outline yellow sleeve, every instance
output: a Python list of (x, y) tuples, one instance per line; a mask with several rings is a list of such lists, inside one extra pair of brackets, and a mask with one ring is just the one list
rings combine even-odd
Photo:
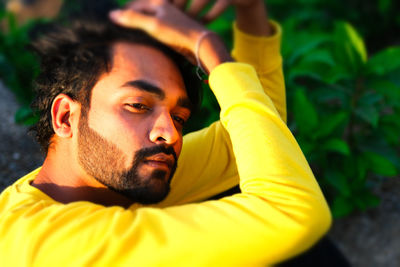
[(76, 202), (65, 205), (55, 202), (28, 184), (28, 189), (13, 187), (0, 196), (0, 258), (4, 266), (197, 266), (264, 266), (280, 262), (307, 249), (328, 229), (331, 218), (327, 205), (309, 167), (294, 138), (278, 114), (270, 98), (265, 94), (253, 68), (247, 64), (227, 63), (219, 66), (211, 73), (210, 84), (221, 106), (221, 122), (229, 133), (236, 157), (242, 193), (214, 201), (170, 207), (164, 209), (147, 207), (125, 209), (118, 207), (105, 207), (87, 202)]
[[(239, 178), (229, 136), (218, 120), (209, 127), (185, 136), (182, 152), (178, 162), (178, 167), (171, 184), (171, 191), (168, 197), (158, 206), (163, 207), (173, 205), (194, 202), (204, 200), (223, 192), (235, 186), (239, 183)], [(240, 31), (234, 22), (233, 28), (234, 38), (234, 44), (232, 55), (236, 61), (250, 64), (254, 67), (261, 82), (264, 91), (272, 100), (282, 119), (286, 122), (286, 100), (284, 79), (282, 69), (282, 58), (280, 53), (281, 27), (276, 22), (270, 21), (271, 25), (274, 30), (274, 34), (269, 37), (258, 37), (250, 35)]]
[(280, 49), (282, 33), (281, 26), (277, 23), (273, 21), (269, 21), (273, 31), (273, 35), (269, 37), (252, 36), (241, 31), (237, 28), (236, 23), (234, 23), (233, 28), (234, 44), (232, 54), (233, 58), (238, 62), (248, 63), (254, 67), (260, 80), (266, 94), (271, 98), (282, 119), (286, 122), (287, 117), (286, 106), (286, 97), (284, 79), (282, 68), (282, 59)]

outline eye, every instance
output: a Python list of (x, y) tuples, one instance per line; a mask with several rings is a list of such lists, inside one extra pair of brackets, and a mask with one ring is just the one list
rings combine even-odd
[(185, 119), (180, 117), (180, 116), (173, 115), (172, 117), (173, 119), (174, 120), (182, 126), (186, 123), (186, 120)]
[(141, 103), (131, 103), (126, 105), (129, 106), (129, 107), (134, 109), (138, 111), (147, 111), (151, 110), (151, 108)]

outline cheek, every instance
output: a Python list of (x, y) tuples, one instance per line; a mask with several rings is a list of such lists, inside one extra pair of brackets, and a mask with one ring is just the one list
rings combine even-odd
[(114, 124), (114, 128), (111, 133), (116, 143), (125, 153), (131, 157), (135, 154), (136, 151), (146, 146), (145, 142), (146, 138), (146, 130), (145, 125), (139, 123), (135, 123), (124, 121), (122, 121), (115, 125)]
[(180, 153), (181, 153), (183, 141), (182, 137), (180, 137), (180, 140), (175, 144), (174, 149), (177, 157), (179, 158)]
[(132, 160), (135, 152), (145, 146), (146, 134), (146, 126), (144, 122), (139, 121), (135, 121), (128, 117), (129, 116), (124, 116), (119, 113), (115, 114), (109, 113), (105, 113), (101, 114), (94, 114), (90, 123), (94, 126), (90, 126), (106, 139), (113, 144), (127, 156), (129, 160)]

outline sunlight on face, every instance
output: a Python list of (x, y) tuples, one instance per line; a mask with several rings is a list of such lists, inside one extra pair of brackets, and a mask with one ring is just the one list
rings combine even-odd
[(184, 123), (190, 116), (189, 102), (180, 73), (172, 61), (156, 49), (139, 45), (124, 43), (116, 43), (113, 50), (113, 66), (110, 72), (103, 75), (93, 88), (90, 109), (82, 108), (78, 129), (78, 156), (79, 162), (84, 171), (107, 187), (124, 195), (136, 202), (146, 204), (159, 202), (166, 197), (170, 189), (170, 181), (176, 169), (177, 160), (182, 146), (182, 128)]

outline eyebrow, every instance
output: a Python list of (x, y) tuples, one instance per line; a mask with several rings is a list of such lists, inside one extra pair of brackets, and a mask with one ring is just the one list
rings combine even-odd
[[(129, 81), (123, 84), (121, 87), (133, 87), (142, 91), (148, 92), (154, 94), (161, 100), (165, 99), (165, 92), (160, 88), (144, 80), (132, 80), (134, 81)], [(183, 97), (182, 97), (178, 99), (177, 105), (190, 110), (191, 112), (193, 109), (193, 105), (189, 98)]]
[(179, 98), (177, 104), (177, 105), (190, 110), (191, 111), (193, 111), (194, 108), (192, 102), (187, 98)]
[(132, 80), (134, 81), (129, 81), (122, 85), (121, 87), (133, 87), (138, 89), (144, 91), (154, 94), (161, 100), (162, 100), (165, 98), (165, 94), (163, 90), (156, 86), (146, 81), (142, 80)]

